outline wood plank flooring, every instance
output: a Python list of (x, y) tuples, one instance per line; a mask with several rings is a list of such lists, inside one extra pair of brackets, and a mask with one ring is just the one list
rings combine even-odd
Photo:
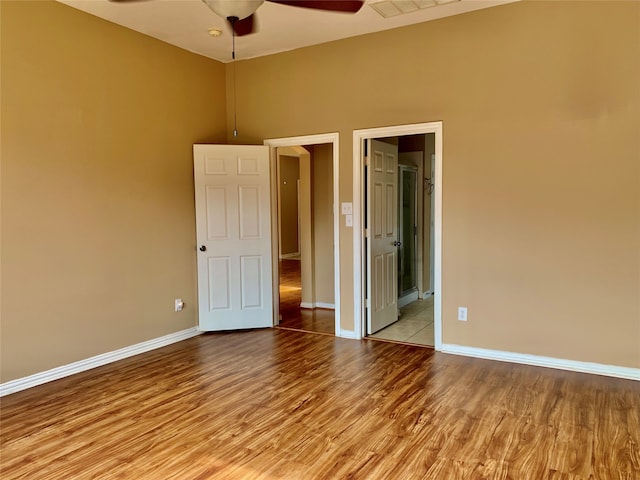
[(281, 319), (279, 325), (282, 328), (333, 335), (335, 332), (335, 315), (333, 310), (319, 309), (300, 309), (301, 297), (301, 273), (300, 268), (301, 264), (300, 260), (282, 259), (279, 264), (280, 270), (280, 311)]
[(0, 479), (22, 479), (416, 479), (618, 479), (640, 479), (640, 382), (447, 355), (425, 348), (373, 341), (358, 341), (277, 329), (207, 334), (99, 368), (1, 398)]

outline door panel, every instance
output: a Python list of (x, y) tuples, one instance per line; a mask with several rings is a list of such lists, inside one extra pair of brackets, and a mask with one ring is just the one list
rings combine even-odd
[(371, 169), (368, 181), (370, 194), (367, 211), (369, 216), (367, 223), (371, 232), (368, 238), (368, 259), (369, 263), (368, 294), (370, 307), (367, 311), (367, 333), (372, 334), (396, 321), (398, 317), (397, 294), (397, 284), (398, 278), (397, 267), (398, 241), (397, 224), (397, 179), (398, 159), (397, 146), (371, 139), (370, 158)]
[(195, 185), (198, 281), (199, 323), (200, 330), (207, 331), (268, 327), (273, 326), (272, 301), (271, 229), (270, 204), (269, 159), (268, 146), (194, 145), (194, 177)]
[(238, 188), (239, 206), (239, 210), (240, 240), (258, 239), (262, 238), (261, 231), (261, 227), (262, 223), (260, 205), (260, 190), (258, 186), (244, 186), (240, 185)]
[(208, 311), (221, 310), (226, 310), (230, 309), (230, 257), (209, 257), (207, 260), (208, 271), (207, 271), (209, 283), (208, 293), (209, 299)]
[(396, 193), (397, 189), (397, 184), (386, 183), (385, 188), (386, 186), (385, 199), (385, 213), (386, 217), (385, 228), (385, 233), (387, 238), (395, 238), (396, 230), (395, 221), (397, 209), (397, 197)]
[(262, 308), (262, 291), (263, 287), (262, 282), (262, 258), (258, 256), (241, 256), (241, 288), (242, 308)]
[(396, 252), (390, 252), (386, 254), (385, 286), (386, 290), (385, 307), (396, 305), (397, 295), (396, 285), (397, 283), (397, 256)]
[(226, 189), (223, 187), (206, 186), (206, 205), (219, 205), (221, 208), (213, 209), (206, 209), (207, 217), (207, 228), (208, 238), (226, 239), (228, 238), (226, 214), (229, 208), (227, 204)]

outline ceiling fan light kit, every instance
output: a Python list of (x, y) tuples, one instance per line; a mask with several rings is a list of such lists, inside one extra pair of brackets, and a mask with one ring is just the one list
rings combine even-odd
[(264, 0), (235, 0), (231, 1), (227, 0), (202, 0), (211, 10), (222, 18), (227, 19), (230, 17), (235, 17), (240, 20), (248, 17), (254, 13), (264, 2)]
[[(256, 32), (255, 19), (255, 12), (264, 2), (265, 0), (203, 0), (201, 1), (217, 15), (227, 20), (231, 25), (233, 32), (236, 36), (242, 36), (251, 34)], [(272, 3), (293, 7), (300, 7), (309, 9), (348, 13), (357, 13), (364, 4), (364, 0), (266, 0)]]
[[(284, 6), (299, 7), (316, 10), (335, 12), (352, 13), (358, 12), (364, 4), (364, 0), (202, 0), (203, 3), (213, 12), (220, 17), (227, 20), (231, 25), (233, 32), (236, 36), (242, 36), (251, 34), (256, 32), (256, 23), (254, 20), (254, 15), (257, 9), (266, 1)], [(109, 1), (122, 4), (140, 2), (146, 0), (109, 0)]]

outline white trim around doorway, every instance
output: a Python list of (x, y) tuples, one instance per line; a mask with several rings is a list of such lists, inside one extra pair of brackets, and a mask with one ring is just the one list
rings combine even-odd
[(364, 142), (369, 139), (431, 133), (435, 134), (435, 170), (433, 200), (434, 204), (434, 279), (433, 292), (435, 296), (434, 301), (434, 346), (436, 350), (442, 350), (442, 197), (442, 162), (443, 140), (443, 126), (441, 121), (433, 122), (357, 130), (353, 131), (353, 223), (354, 273), (353, 277), (354, 299), (354, 338), (363, 338), (365, 330), (366, 312), (364, 307), (365, 303), (366, 280), (364, 266), (364, 174)]
[[(334, 253), (334, 297), (335, 319), (335, 336), (342, 336), (340, 325), (340, 287), (339, 238), (340, 216), (338, 211), (339, 197), (339, 136), (338, 132), (322, 134), (268, 139), (264, 140), (264, 145), (270, 147), (271, 158), (275, 158), (275, 151), (276, 147), (297, 146), (325, 144), (332, 144), (333, 166), (333, 199)], [(278, 293), (277, 282), (280, 280), (274, 276), (274, 298)], [(278, 255), (277, 252), (274, 252), (274, 261), (277, 266)], [(277, 272), (277, 268), (274, 268), (274, 272)], [(277, 299), (274, 304), (277, 305)]]

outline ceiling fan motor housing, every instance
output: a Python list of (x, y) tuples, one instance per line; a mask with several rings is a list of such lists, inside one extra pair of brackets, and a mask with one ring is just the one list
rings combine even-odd
[(226, 0), (201, 0), (215, 13), (225, 19), (231, 17), (235, 17), (240, 20), (250, 16), (264, 3), (264, 0), (236, 0), (232, 1)]

